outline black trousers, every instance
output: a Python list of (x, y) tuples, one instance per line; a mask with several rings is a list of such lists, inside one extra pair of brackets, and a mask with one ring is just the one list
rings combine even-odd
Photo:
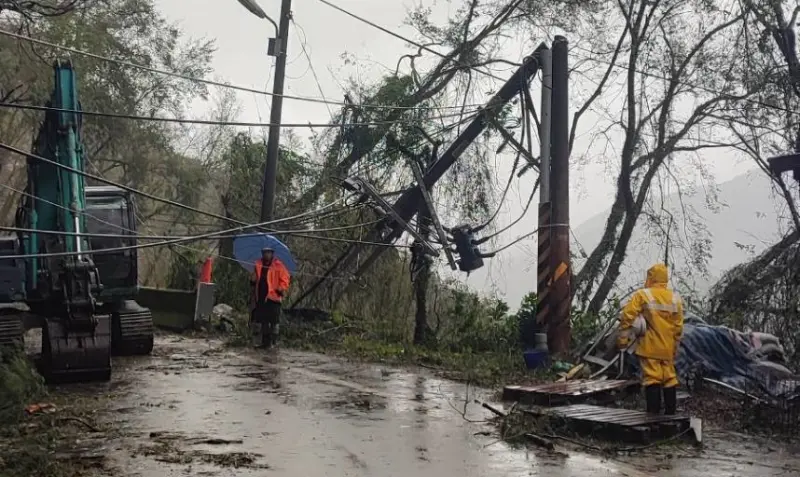
[(278, 335), (281, 310), (281, 303), (269, 300), (267, 300), (258, 304), (254, 310), (252, 316), (252, 321), (261, 325), (261, 344), (264, 346), (270, 346), (276, 343)]
[(662, 394), (663, 392), (664, 404), (664, 415), (675, 415), (677, 407), (677, 387), (672, 387), (664, 388), (660, 385), (650, 385), (645, 387), (646, 407), (646, 412), (650, 414), (659, 414), (661, 410), (661, 402)]

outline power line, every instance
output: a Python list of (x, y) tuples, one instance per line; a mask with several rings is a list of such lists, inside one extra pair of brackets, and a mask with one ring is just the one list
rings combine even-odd
[(747, 102), (768, 108), (795, 115), (800, 115), (800, 111), (791, 110), (787, 108), (767, 103), (763, 101), (749, 97), (716, 91), (710, 88), (681, 80), (677, 80), (668, 77), (638, 69), (634, 66), (621, 64), (597, 57), (597, 53), (591, 50), (574, 45), (574, 48), (593, 55), (589, 60), (594, 61), (625, 70), (632, 71), (643, 76), (661, 80), (667, 82), (674, 82), (678, 85), (685, 86), (708, 93), (725, 97), (727, 99)]
[[(305, 56), (320, 94), (327, 103), (325, 95), (318, 76), (314, 67), (313, 62), (306, 48), (307, 41), (307, 37), (303, 28), (298, 25), (293, 16), (291, 15), (290, 20), (295, 27), (295, 33), (299, 41), (302, 51)], [(326, 106), (331, 117), (334, 115), (329, 103)], [(301, 38), (300, 33), (302, 30), (303, 38)]]
[(8, 255), (0, 256), (0, 260), (13, 259), (36, 258), (62, 257), (114, 253), (124, 251), (176, 244), (183, 242), (195, 241), (217, 237), (239, 231), (262, 227), (271, 223), (269, 222), (263, 222), (263, 223), (244, 226), (187, 237), (156, 242), (145, 244), (139, 244), (131, 246), (116, 247), (99, 250), (89, 250), (77, 252), (59, 252), (35, 254)]
[[(181, 79), (186, 81), (234, 90), (268, 96), (275, 96), (274, 94), (263, 90), (189, 76), (122, 60), (112, 58), (66, 46), (37, 39), (6, 30), (0, 29), (0, 35), (2, 35), (79, 55), (123, 66)], [(460, 109), (462, 106), (444, 106), (438, 107), (416, 106), (400, 106), (373, 104), (360, 104), (360, 108), (367, 108), (401, 110), (425, 110)], [(351, 106), (343, 102), (329, 101), (323, 98), (305, 97), (285, 94), (280, 96), (285, 99), (341, 106)], [(480, 108), (484, 106), (483, 104), (470, 104), (469, 107)]]
[[(47, 163), (68, 171), (99, 182), (116, 187), (121, 189), (153, 200), (196, 213), (208, 216), (231, 223), (237, 223), (241, 225), (249, 226), (250, 224), (211, 212), (205, 211), (174, 201), (156, 196), (152, 194), (130, 187), (78, 169), (75, 169), (47, 158), (32, 153), (26, 152), (12, 146), (0, 142), (0, 148), (26, 157)], [(293, 220), (302, 217), (316, 213), (330, 207), (340, 200), (338, 200), (313, 211), (309, 211), (290, 217), (278, 219), (265, 223), (265, 225), (269, 225)]]
[[(322, 3), (343, 13), (363, 23), (423, 50), (433, 54), (445, 60), (452, 61), (457, 64), (500, 81), (505, 81), (505, 79), (499, 77), (487, 71), (482, 70), (472, 65), (465, 64), (456, 58), (440, 52), (420, 43), (403, 36), (391, 30), (353, 13), (326, 0), (317, 0)], [(517, 0), (514, 5), (510, 7), (513, 11), (521, 2), (521, 0)]]
[[(93, 238), (125, 239), (150, 240), (172, 240), (191, 239), (195, 236), (175, 236), (128, 234), (109, 234), (87, 233), (36, 229), (6, 226), (0, 226), (0, 230), (4, 231), (22, 233), (40, 233), (45, 235), (74, 236)], [(381, 220), (376, 220), (369, 222), (342, 226), (316, 229), (276, 230), (271, 230), (268, 234), (275, 235), (290, 235), (300, 233), (310, 233), (335, 232), (354, 229), (376, 224)], [(217, 236), (214, 238), (232, 238), (241, 236), (241, 234), (231, 235)], [(86, 211), (87, 216), (92, 212)]]
[[(42, 198), (38, 198), (32, 194), (7, 185), (0, 183), (0, 187), (2, 187), (25, 196), (31, 197), (52, 205), (63, 210), (72, 210), (67, 207), (62, 205)], [(91, 214), (84, 210), (81, 210), (80, 213), (86, 217), (100, 223), (105, 224), (117, 229), (130, 232), (136, 234), (135, 230), (99, 218)], [(214, 253), (180, 244), (175, 244), (176, 246), (181, 247), (194, 252), (210, 253), (212, 255), (239, 263), (244, 263), (234, 258), (225, 256), (218, 253)], [(296, 275), (304, 275), (318, 278), (322, 276), (304, 272), (295, 272)], [(123, 235), (124, 238), (133, 238), (133, 235)], [(343, 280), (349, 280), (349, 278), (343, 277), (334, 277)], [(217, 238), (225, 238), (225, 236), (214, 237)]]
[[(178, 238), (151, 243), (128, 246), (116, 247), (98, 250), (86, 250), (78, 252), (63, 252), (9, 255), (0, 256), (0, 260), (22, 259), (33, 258), (46, 258), (91, 255), (106, 254), (132, 250), (172, 245), (177, 244), (208, 239), (216, 239), (223, 238), (235, 232), (262, 227), (271, 223), (269, 222), (263, 222), (263, 223), (244, 226), (192, 236)], [(294, 235), (300, 237), (319, 240), (332, 241), (338, 241), (348, 243), (355, 243), (371, 245), (389, 245), (396, 248), (409, 248), (406, 246), (398, 246), (391, 244), (383, 244), (375, 242), (367, 242), (295, 233), (291, 231), (274, 231), (273, 234)]]
[(549, 224), (549, 225), (538, 228), (528, 233), (518, 237), (514, 240), (498, 249), (491, 252), (487, 252), (485, 253), (495, 254), (503, 251), (532, 236), (537, 234), (541, 228), (569, 227), (569, 224)]
[[(39, 111), (49, 111), (80, 114), (90, 116), (130, 120), (188, 124), (219, 126), (252, 127), (261, 128), (274, 126), (274, 123), (225, 121), (183, 118), (175, 118), (135, 115), (127, 114), (68, 109), (45, 106), (0, 102), (0, 107), (16, 109)], [(413, 119), (400, 119), (393, 121), (382, 121), (355, 123), (348, 123), (347, 126), (378, 126), (391, 125), (399, 123), (414, 124), (418, 123), (422, 119), (415, 118)], [(282, 123), (277, 126), (288, 128), (340, 128), (341, 124), (323, 123)], [(462, 117), (462, 113), (453, 113), (444, 115), (424, 118), (426, 120), (435, 120)]]

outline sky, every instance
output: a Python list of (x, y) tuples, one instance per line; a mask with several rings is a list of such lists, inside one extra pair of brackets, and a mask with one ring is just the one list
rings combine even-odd
[[(355, 76), (365, 81), (376, 81), (393, 69), (399, 57), (410, 50), (404, 42), (348, 16), (316, 0), (296, 0), (292, 10), (294, 19), (289, 40), (285, 94), (341, 101), (344, 93), (341, 85), (350, 77)], [(275, 35), (273, 26), (250, 13), (235, 0), (157, 0), (158, 5), (167, 18), (178, 23), (188, 37), (214, 39), (217, 47), (212, 66), (215, 78), (235, 84), (270, 91), (273, 59), (266, 54), (268, 38)], [(527, 290), (536, 288), (529, 270), (535, 267), (535, 239), (524, 241), (493, 259), (485, 267), (468, 278), (467, 283), (479, 290), (506, 298), (513, 307)], [(409, 9), (419, 4), (431, 7), (435, 21), (443, 21), (461, 4), (461, 0), (331, 0), (334, 4), (407, 37), (414, 38), (414, 30), (403, 23)], [(571, 222), (580, 224), (604, 212), (613, 200), (614, 184), (602, 165), (578, 165), (573, 163), (571, 170)], [(327, 105), (284, 100), (283, 123), (327, 123), (331, 114)], [(506, 203), (497, 219), (497, 226), (501, 227), (518, 217), (535, 179), (534, 174), (529, 174), (512, 187)], [(716, 151), (713, 156), (704, 159), (719, 184), (745, 172), (751, 165)], [(242, 111), (238, 120), (267, 122), (269, 117), (269, 97), (245, 93), (236, 93)], [(497, 239), (498, 247), (536, 229), (536, 214), (532, 213)], [(536, 46), (532, 42), (508, 41), (502, 49), (505, 58), (518, 62)], [(496, 158), (498, 190), (510, 174), (513, 158), (508, 154)], [(589, 147), (581, 135), (594, 123), (590, 112), (579, 125), (576, 150)], [(267, 14), (277, 21), (280, 7), (279, 0), (256, 0)], [(592, 85), (581, 83), (581, 78), (571, 78), (570, 91), (588, 90)], [(193, 115), (201, 115), (209, 110), (209, 103), (197, 102), (191, 107)], [(580, 105), (572, 101), (570, 117)], [(533, 98), (538, 103), (538, 91), (534, 85)], [(520, 280), (531, 281), (529, 288)], [(581, 244), (589, 249), (594, 244)]]

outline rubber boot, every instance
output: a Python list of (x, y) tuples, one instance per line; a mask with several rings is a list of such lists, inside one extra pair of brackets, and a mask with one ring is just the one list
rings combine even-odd
[(663, 389), (664, 399), (664, 403), (665, 415), (675, 415), (677, 408), (677, 387), (669, 387)]
[(645, 387), (646, 407), (646, 412), (650, 414), (659, 414), (661, 409), (661, 399), (662, 387), (659, 385), (651, 385)]
[(251, 322), (250, 325), (251, 341), (251, 345), (257, 347), (260, 345), (261, 337), (261, 329), (262, 325), (255, 322)]
[(278, 344), (279, 332), (279, 324), (274, 324), (272, 327), (271, 338), (271, 342), (272, 346), (276, 346)]
[(262, 324), (261, 343), (261, 347), (265, 348), (269, 348), (272, 343), (272, 333), (271, 326), (267, 323)]

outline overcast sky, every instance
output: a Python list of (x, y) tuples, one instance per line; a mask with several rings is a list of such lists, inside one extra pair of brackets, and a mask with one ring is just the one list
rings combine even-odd
[[(321, 97), (340, 102), (344, 93), (340, 85), (355, 74), (364, 81), (376, 80), (393, 68), (400, 56), (409, 51), (404, 42), (345, 15), (316, 0), (294, 0), (293, 15), (298, 28), (292, 27), (289, 42), (286, 93), (300, 96)], [(270, 90), (273, 58), (266, 55), (267, 40), (275, 34), (271, 24), (252, 15), (235, 0), (156, 0), (167, 17), (179, 23), (186, 35), (216, 39), (217, 50), (213, 64), (216, 77), (235, 84)], [(471, 285), (481, 290), (502, 295), (514, 306), (525, 292), (534, 289), (535, 241), (530, 240), (506, 251), (468, 279)], [(422, 0), (418, 2), (399, 0), (331, 0), (334, 4), (411, 38), (415, 31), (402, 24), (408, 9), (420, 3), (433, 8), (435, 20), (443, 20), (461, 4), (461, 0)], [(572, 167), (571, 219), (573, 224), (579, 224), (606, 210), (613, 197), (613, 179), (608, 178), (602, 165)], [(331, 115), (326, 105), (286, 100), (283, 109), (283, 123), (326, 123)], [(529, 195), (535, 176), (529, 174), (510, 191), (508, 204), (498, 218), (499, 227), (515, 219), (522, 209), (522, 198)], [(726, 181), (745, 171), (750, 165), (715, 151), (714, 156), (705, 158), (718, 182)], [(238, 93), (242, 113), (238, 120), (267, 122), (269, 117), (269, 97)], [(536, 228), (536, 214), (532, 213), (496, 241), (498, 247)], [(518, 62), (535, 47), (533, 41), (509, 41), (504, 48), (505, 58)], [(504, 156), (497, 158), (498, 183), (504, 182), (510, 172), (512, 159)], [(256, 0), (269, 15), (278, 19), (280, 0)], [(592, 86), (572, 77), (571, 91), (587, 90)], [(590, 114), (580, 122), (579, 133), (587, 131), (593, 122)], [(319, 80), (319, 86), (300, 45), (304, 45)], [(193, 114), (201, 115), (208, 104), (195, 104)], [(588, 146), (580, 136), (574, 149), (585, 150)], [(570, 116), (580, 105), (572, 102)], [(538, 90), (534, 87), (534, 101), (538, 102)], [(346, 64), (345, 56), (358, 61)]]

